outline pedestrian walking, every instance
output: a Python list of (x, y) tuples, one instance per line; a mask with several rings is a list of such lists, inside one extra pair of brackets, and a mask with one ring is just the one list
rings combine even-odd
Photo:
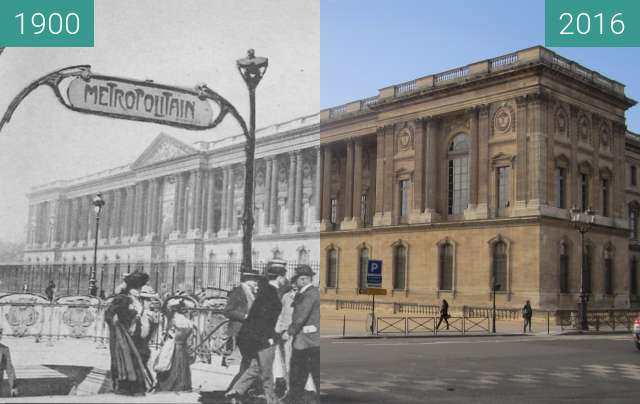
[[(250, 271), (241, 273), (241, 282), (238, 286), (231, 290), (223, 313), (229, 320), (226, 331), (227, 345), (226, 351), (231, 352), (238, 334), (248, 315), (250, 309), (255, 299), (255, 294), (257, 290), (257, 281), (259, 274), (254, 271)], [(248, 363), (241, 363), (240, 371), (236, 375), (230, 384), (229, 388), (233, 385), (241, 373), (243, 373)], [(231, 353), (228, 355), (223, 355), (222, 362), (222, 367), (227, 367), (227, 358)]]
[(171, 348), (171, 352), (162, 352), (162, 354), (171, 356), (169, 369), (165, 371), (157, 371), (157, 391), (190, 391), (192, 388), (192, 383), (190, 367), (191, 359), (188, 342), (190, 337), (196, 329), (195, 324), (187, 317), (188, 309), (196, 307), (195, 301), (187, 297), (176, 297), (168, 300), (166, 304), (167, 326), (165, 345), (167, 340), (172, 339)]
[(445, 298), (444, 300), (443, 298), (440, 310), (440, 315), (439, 320), (436, 327), (436, 331), (440, 326), (443, 320), (445, 321), (446, 325), (446, 329), (449, 330), (450, 326), (448, 320), (450, 317), (448, 310), (449, 305)]
[(524, 320), (523, 333), (527, 333), (527, 326), (529, 330), (530, 333), (531, 331), (531, 326), (532, 314), (533, 314), (531, 305), (529, 300), (528, 299), (522, 309), (522, 315)]
[(50, 280), (48, 285), (46, 289), (45, 290), (45, 294), (50, 302), (53, 302), (55, 290), (56, 286), (53, 280)]
[(319, 290), (312, 285), (312, 279), (315, 274), (309, 265), (299, 265), (296, 269), (292, 282), (297, 285), (298, 291), (292, 303), (293, 307), (292, 322), (287, 332), (293, 340), (290, 370), (290, 389), (287, 402), (294, 403), (303, 403), (305, 388), (309, 374), (312, 375), (315, 391), (316, 402), (320, 402), (319, 396), (320, 384), (320, 299)]
[(105, 310), (105, 320), (109, 328), (109, 343), (111, 363), (111, 374), (114, 392), (118, 394), (135, 395), (142, 395), (152, 387), (153, 383), (152, 377), (138, 350), (140, 334), (140, 317), (144, 307), (136, 296), (138, 291), (147, 283), (149, 276), (143, 272), (137, 271), (124, 276), (124, 283)]

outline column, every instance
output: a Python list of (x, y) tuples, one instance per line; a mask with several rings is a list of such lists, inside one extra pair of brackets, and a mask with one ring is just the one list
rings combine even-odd
[(296, 157), (294, 152), (289, 152), (289, 173), (287, 187), (287, 225), (294, 225), (294, 219), (295, 211), (294, 213), (295, 191), (295, 185), (296, 163)]
[(162, 236), (163, 218), (164, 219), (163, 213), (164, 195), (164, 189), (166, 182), (166, 177), (160, 177), (156, 179), (157, 181), (157, 186), (155, 206), (154, 225), (154, 232), (160, 240)]
[(176, 183), (175, 181), (174, 200), (173, 225), (173, 230), (177, 236), (179, 234), (182, 232), (181, 222), (182, 223), (181, 216), (182, 218), (181, 200), (182, 202), (182, 188), (184, 180), (182, 173), (175, 174)]
[(134, 221), (134, 225), (133, 236), (136, 242), (139, 240), (143, 233), (143, 228), (144, 220), (143, 215), (144, 187), (144, 182), (138, 182), (135, 187)]
[(353, 186), (351, 215), (349, 227), (353, 228), (357, 228), (361, 226), (361, 206), (362, 184), (362, 168), (363, 146), (362, 137), (354, 140), (354, 151), (353, 174)]
[(413, 195), (413, 207), (414, 215), (416, 214), (421, 215), (424, 209), (424, 185), (425, 171), (424, 167), (425, 159), (425, 145), (424, 138), (425, 124), (423, 119), (419, 118), (414, 121), (415, 134), (414, 147), (415, 158), (414, 159), (414, 172)]
[(342, 228), (348, 228), (347, 222), (352, 220), (353, 216), (353, 202), (354, 156), (354, 143), (352, 138), (346, 141), (346, 164), (344, 202), (344, 211)]
[(327, 230), (330, 224), (331, 220), (331, 171), (332, 153), (330, 144), (326, 144), (324, 147), (324, 155), (323, 160), (324, 166), (322, 167), (323, 171), (322, 207), (322, 215), (321, 230)]
[[(63, 201), (63, 211), (62, 234), (62, 241), (63, 245), (69, 242), (69, 232), (70, 210), (70, 200), (67, 199)], [(31, 238), (31, 244), (34, 242)], [(31, 205), (30, 208), (31, 210)]]
[(112, 224), (110, 229), (109, 238), (111, 239), (115, 239), (116, 242), (119, 242), (119, 236), (121, 232), (122, 205), (122, 190), (119, 188), (113, 191), (113, 195)]
[(277, 156), (273, 156), (272, 161), (271, 181), (270, 194), (270, 213), (269, 224), (271, 228), (273, 232), (277, 223), (278, 207), (277, 203), (278, 185), (278, 160)]
[(135, 186), (133, 185), (128, 186), (126, 191), (127, 193), (126, 216), (126, 226), (124, 230), (124, 235), (130, 240), (134, 233), (134, 228), (135, 206)]
[(270, 225), (271, 225), (270, 218), (271, 196), (272, 189), (271, 184), (272, 169), (273, 161), (273, 157), (270, 156), (265, 158), (265, 178), (264, 201), (263, 205), (264, 207), (264, 221), (265, 233), (271, 232)]
[(477, 209), (476, 213), (478, 218), (488, 218), (488, 192), (491, 182), (489, 176), (489, 164), (490, 164), (488, 147), (489, 137), (489, 106), (485, 104), (478, 106), (478, 188)]
[(516, 97), (517, 110), (516, 125), (516, 168), (515, 172), (516, 176), (516, 187), (515, 210), (522, 209), (526, 207), (527, 191), (527, 135), (526, 131), (527, 125), (527, 101), (525, 96)]
[(531, 125), (528, 129), (531, 146), (531, 162), (529, 171), (530, 177), (530, 191), (528, 205), (534, 208), (547, 204), (547, 191), (546, 187), (547, 169), (546, 136), (543, 129), (545, 103), (542, 94), (532, 94), (528, 96), (528, 111)]
[(145, 241), (153, 241), (155, 234), (155, 217), (157, 213), (157, 179), (154, 178), (148, 181), (147, 205), (145, 217), (147, 218), (145, 228)]
[(196, 227), (200, 230), (200, 235), (204, 236), (207, 226), (207, 203), (208, 181), (208, 175), (211, 173), (206, 171), (201, 171), (201, 182), (199, 197), (199, 205), (197, 221)]
[(394, 129), (393, 125), (385, 126), (385, 157), (384, 174), (385, 178), (383, 188), (385, 224), (389, 225), (392, 224), (394, 212), (393, 202), (395, 198), (395, 191), (394, 164)]
[(228, 234), (227, 223), (227, 199), (229, 175), (229, 167), (222, 167), (222, 189), (220, 203), (221, 207), (220, 224), (220, 228), (218, 233), (218, 237), (224, 237)]
[(376, 135), (376, 185), (374, 225), (379, 225), (383, 223), (384, 209), (383, 189), (384, 181), (384, 132), (384, 128), (377, 128)]
[(315, 217), (315, 221), (319, 223), (321, 216), (321, 210), (320, 206), (321, 202), (321, 183), (322, 185), (321, 174), (322, 166), (321, 157), (320, 146), (313, 147), (315, 151), (316, 163), (314, 169), (314, 176), (313, 191), (314, 195), (313, 197), (314, 201)]
[(199, 215), (199, 198), (200, 188), (201, 174), (200, 170), (195, 170), (191, 172), (190, 185), (191, 185), (190, 194), (190, 205), (189, 212), (190, 216), (189, 227), (194, 237), (198, 226), (197, 219)]
[(425, 142), (425, 198), (424, 202), (425, 208), (424, 213), (426, 222), (432, 222), (439, 219), (439, 215), (437, 210), (438, 196), (440, 191), (438, 185), (439, 185), (438, 154), (437, 150), (438, 146), (438, 133), (440, 121), (436, 118), (431, 118), (426, 123), (425, 134), (424, 138)]
[[(185, 181), (184, 179), (183, 185), (183, 189), (181, 193), (182, 197), (181, 203), (182, 221), (181, 226), (182, 231), (181, 232), (186, 234), (189, 232), (190, 216), (190, 194), (193, 187), (192, 184), (192, 176), (190, 172), (185, 174)], [(186, 178), (187, 174), (189, 178)]]
[(81, 226), (79, 236), (79, 241), (84, 245), (89, 245), (89, 232), (92, 227), (92, 225), (95, 226), (95, 215), (92, 208), (92, 196), (88, 195), (81, 198), (81, 206), (80, 210), (81, 220)]
[[(103, 194), (103, 196), (105, 203), (102, 210), (100, 218), (100, 236), (108, 243), (110, 236), (112, 225), (113, 199), (111, 191), (108, 191)], [(90, 222), (90, 228), (95, 228), (95, 217), (92, 218), (93, 225)], [(92, 202), (89, 204), (90, 212), (93, 212), (93, 207)], [(89, 216), (95, 216), (95, 213), (90, 213)], [(89, 229), (89, 233), (93, 232)]]
[(303, 208), (302, 193), (303, 189), (302, 177), (303, 155), (301, 149), (296, 152), (296, 162), (295, 201), (295, 205), (294, 209), (295, 213), (295, 219), (294, 224), (299, 232), (302, 223), (302, 216)]
[(215, 170), (213, 169), (209, 171), (208, 178), (208, 188), (206, 206), (207, 206), (206, 229), (206, 237), (209, 239), (213, 238), (215, 225), (214, 220), (214, 205), (215, 183)]
[(234, 233), (238, 231), (237, 218), (235, 210), (236, 194), (236, 182), (241, 178), (242, 174), (237, 168), (230, 170), (229, 187), (228, 213), (228, 217), (229, 223), (228, 228)]

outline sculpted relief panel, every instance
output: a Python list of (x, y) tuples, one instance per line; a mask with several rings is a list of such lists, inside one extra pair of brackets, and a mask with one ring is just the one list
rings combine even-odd
[(512, 133), (515, 129), (515, 112), (513, 107), (508, 103), (504, 102), (497, 107), (491, 121), (491, 131), (492, 135), (504, 135)]

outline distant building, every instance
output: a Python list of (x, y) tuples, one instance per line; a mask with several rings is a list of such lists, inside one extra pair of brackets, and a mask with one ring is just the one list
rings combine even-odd
[[(101, 192), (106, 202), (100, 220), (98, 261), (102, 263), (203, 262), (241, 262), (241, 246), (244, 170), (244, 137), (240, 135), (217, 142), (199, 142), (193, 147), (165, 134), (160, 134), (133, 163), (77, 179), (59, 181), (34, 188), (29, 194), (29, 219), (24, 261), (34, 264), (58, 263), (77, 264), (92, 263), (95, 234), (95, 216), (91, 202), (96, 192)], [(257, 130), (255, 189), (255, 213), (254, 261), (264, 262), (274, 257), (301, 262), (319, 261), (319, 188), (318, 184), (319, 118), (316, 114)]]
[[(494, 278), (499, 306), (520, 307), (528, 298), (536, 308), (575, 308), (581, 283), (580, 261), (586, 260), (591, 307), (610, 308), (640, 304), (638, 279), (640, 191), (637, 169), (640, 164), (640, 139), (625, 129), (625, 111), (637, 103), (625, 95), (624, 85), (539, 46), (381, 89), (379, 95), (321, 111), (322, 196), (321, 247), (321, 290), (323, 300), (358, 299), (357, 289), (366, 285), (366, 264), (369, 259), (383, 259), (383, 287), (389, 290), (386, 301), (436, 304), (444, 297), (453, 305), (489, 305)], [(586, 250), (581, 252), (579, 235), (568, 218), (571, 206), (596, 209), (596, 225), (586, 236)]]

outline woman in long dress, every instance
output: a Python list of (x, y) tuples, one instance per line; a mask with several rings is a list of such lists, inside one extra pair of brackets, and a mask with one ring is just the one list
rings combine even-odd
[(114, 296), (105, 311), (105, 320), (109, 328), (109, 342), (111, 362), (111, 374), (114, 391), (118, 394), (137, 395), (143, 394), (151, 388), (153, 384), (151, 375), (139, 352), (137, 337), (140, 333), (140, 316), (142, 312), (142, 305), (131, 291), (138, 291), (149, 279), (148, 274), (141, 272), (135, 272), (124, 276), (124, 283), (118, 294)]
[(187, 310), (184, 299), (170, 299), (167, 305), (168, 327), (167, 338), (174, 338), (175, 345), (171, 361), (171, 368), (166, 372), (157, 372), (157, 391), (191, 391), (192, 385), (190, 367), (191, 361), (189, 351), (189, 340), (195, 329), (194, 323), (186, 316)]

